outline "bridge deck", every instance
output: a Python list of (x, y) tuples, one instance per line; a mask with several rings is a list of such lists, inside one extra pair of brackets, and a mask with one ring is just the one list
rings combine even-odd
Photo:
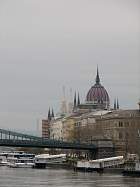
[(94, 150), (98, 148), (93, 144), (83, 144), (75, 142), (66, 142), (57, 140), (45, 139), (44, 139), (40, 137), (29, 135), (12, 131), (1, 129), (0, 130), (0, 146), (4, 146), (21, 147), (31, 147), (48, 148), (53, 148), (70, 149), (75, 149), (90, 150)]

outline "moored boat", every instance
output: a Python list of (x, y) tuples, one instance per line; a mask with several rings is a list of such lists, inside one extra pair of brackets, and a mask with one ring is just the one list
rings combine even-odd
[(53, 164), (58, 164), (62, 163), (66, 161), (66, 154), (51, 155), (47, 154), (39, 154), (41, 155), (36, 155), (35, 158), (35, 168), (46, 168), (47, 165), (51, 166), (49, 165)]
[(126, 160), (124, 169), (122, 173), (124, 174), (122, 175), (136, 176), (140, 176), (140, 162), (138, 156), (134, 154), (130, 154), (127, 156), (127, 160)]
[(7, 161), (7, 156), (9, 152), (1, 152), (0, 155), (0, 166), (7, 166), (8, 162)]
[(0, 157), (0, 166), (7, 166), (8, 163), (5, 157)]
[(0, 159), (1, 157), (1, 164), (0, 162), (1, 166), (2, 164), (8, 166), (8, 167), (19, 168), (30, 168), (34, 166), (34, 161), (35, 155), (30, 153), (27, 153), (23, 151), (16, 151), (12, 152), (4, 152), (0, 154), (1, 155)]
[(109, 168), (121, 165), (124, 163), (124, 159), (123, 156), (116, 156), (118, 157), (113, 157), (100, 159), (92, 160), (83, 160), (77, 161), (77, 166), (76, 164), (75, 170), (88, 171), (92, 171), (103, 172), (105, 168)]
[(32, 158), (8, 158), (7, 162), (8, 161), (7, 167), (8, 166), (14, 168), (30, 168), (34, 167), (34, 159)]

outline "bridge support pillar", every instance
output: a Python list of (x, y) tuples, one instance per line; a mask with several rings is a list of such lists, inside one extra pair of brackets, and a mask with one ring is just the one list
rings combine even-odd
[(109, 148), (111, 147), (107, 148), (99, 148), (95, 150), (91, 151), (92, 150), (89, 151), (88, 158), (93, 160), (94, 159), (98, 159), (111, 157), (115, 156), (115, 153), (114, 148)]
[(90, 159), (98, 159), (112, 157), (115, 155), (114, 145), (111, 139), (94, 139), (96, 140), (92, 140), (92, 143), (96, 145), (96, 149), (95, 150), (91, 150), (89, 151)]

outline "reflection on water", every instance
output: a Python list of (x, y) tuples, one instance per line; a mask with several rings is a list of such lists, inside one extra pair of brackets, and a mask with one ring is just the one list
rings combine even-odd
[(75, 172), (71, 170), (57, 169), (46, 169), (42, 170), (38, 169), (34, 169), (14, 168), (15, 169), (4, 167), (0, 167), (0, 186), (3, 187), (41, 187), (45, 186), (50, 187), (56, 186), (54, 187), (108, 187), (140, 187), (140, 178), (130, 177), (125, 177), (120, 174), (103, 174), (101, 175), (97, 173), (93, 173)]

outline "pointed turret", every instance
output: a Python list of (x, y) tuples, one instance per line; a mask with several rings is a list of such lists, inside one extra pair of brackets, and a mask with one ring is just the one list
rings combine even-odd
[(78, 99), (77, 104), (79, 107), (80, 103), (80, 97), (78, 92)]
[(76, 97), (76, 93), (75, 91), (74, 102), (74, 108), (76, 108), (77, 104)]
[(116, 99), (114, 99), (114, 109), (115, 111), (117, 107), (116, 104)]
[(117, 97), (117, 107), (116, 105), (117, 109), (119, 109), (119, 102)]
[(97, 71), (96, 80), (96, 84), (99, 85), (100, 83), (100, 79), (99, 75), (98, 66), (97, 67)]
[(52, 108), (52, 112), (51, 117), (54, 118), (54, 112)]
[(49, 107), (48, 116), (48, 120), (51, 121), (51, 116), (50, 109)]

